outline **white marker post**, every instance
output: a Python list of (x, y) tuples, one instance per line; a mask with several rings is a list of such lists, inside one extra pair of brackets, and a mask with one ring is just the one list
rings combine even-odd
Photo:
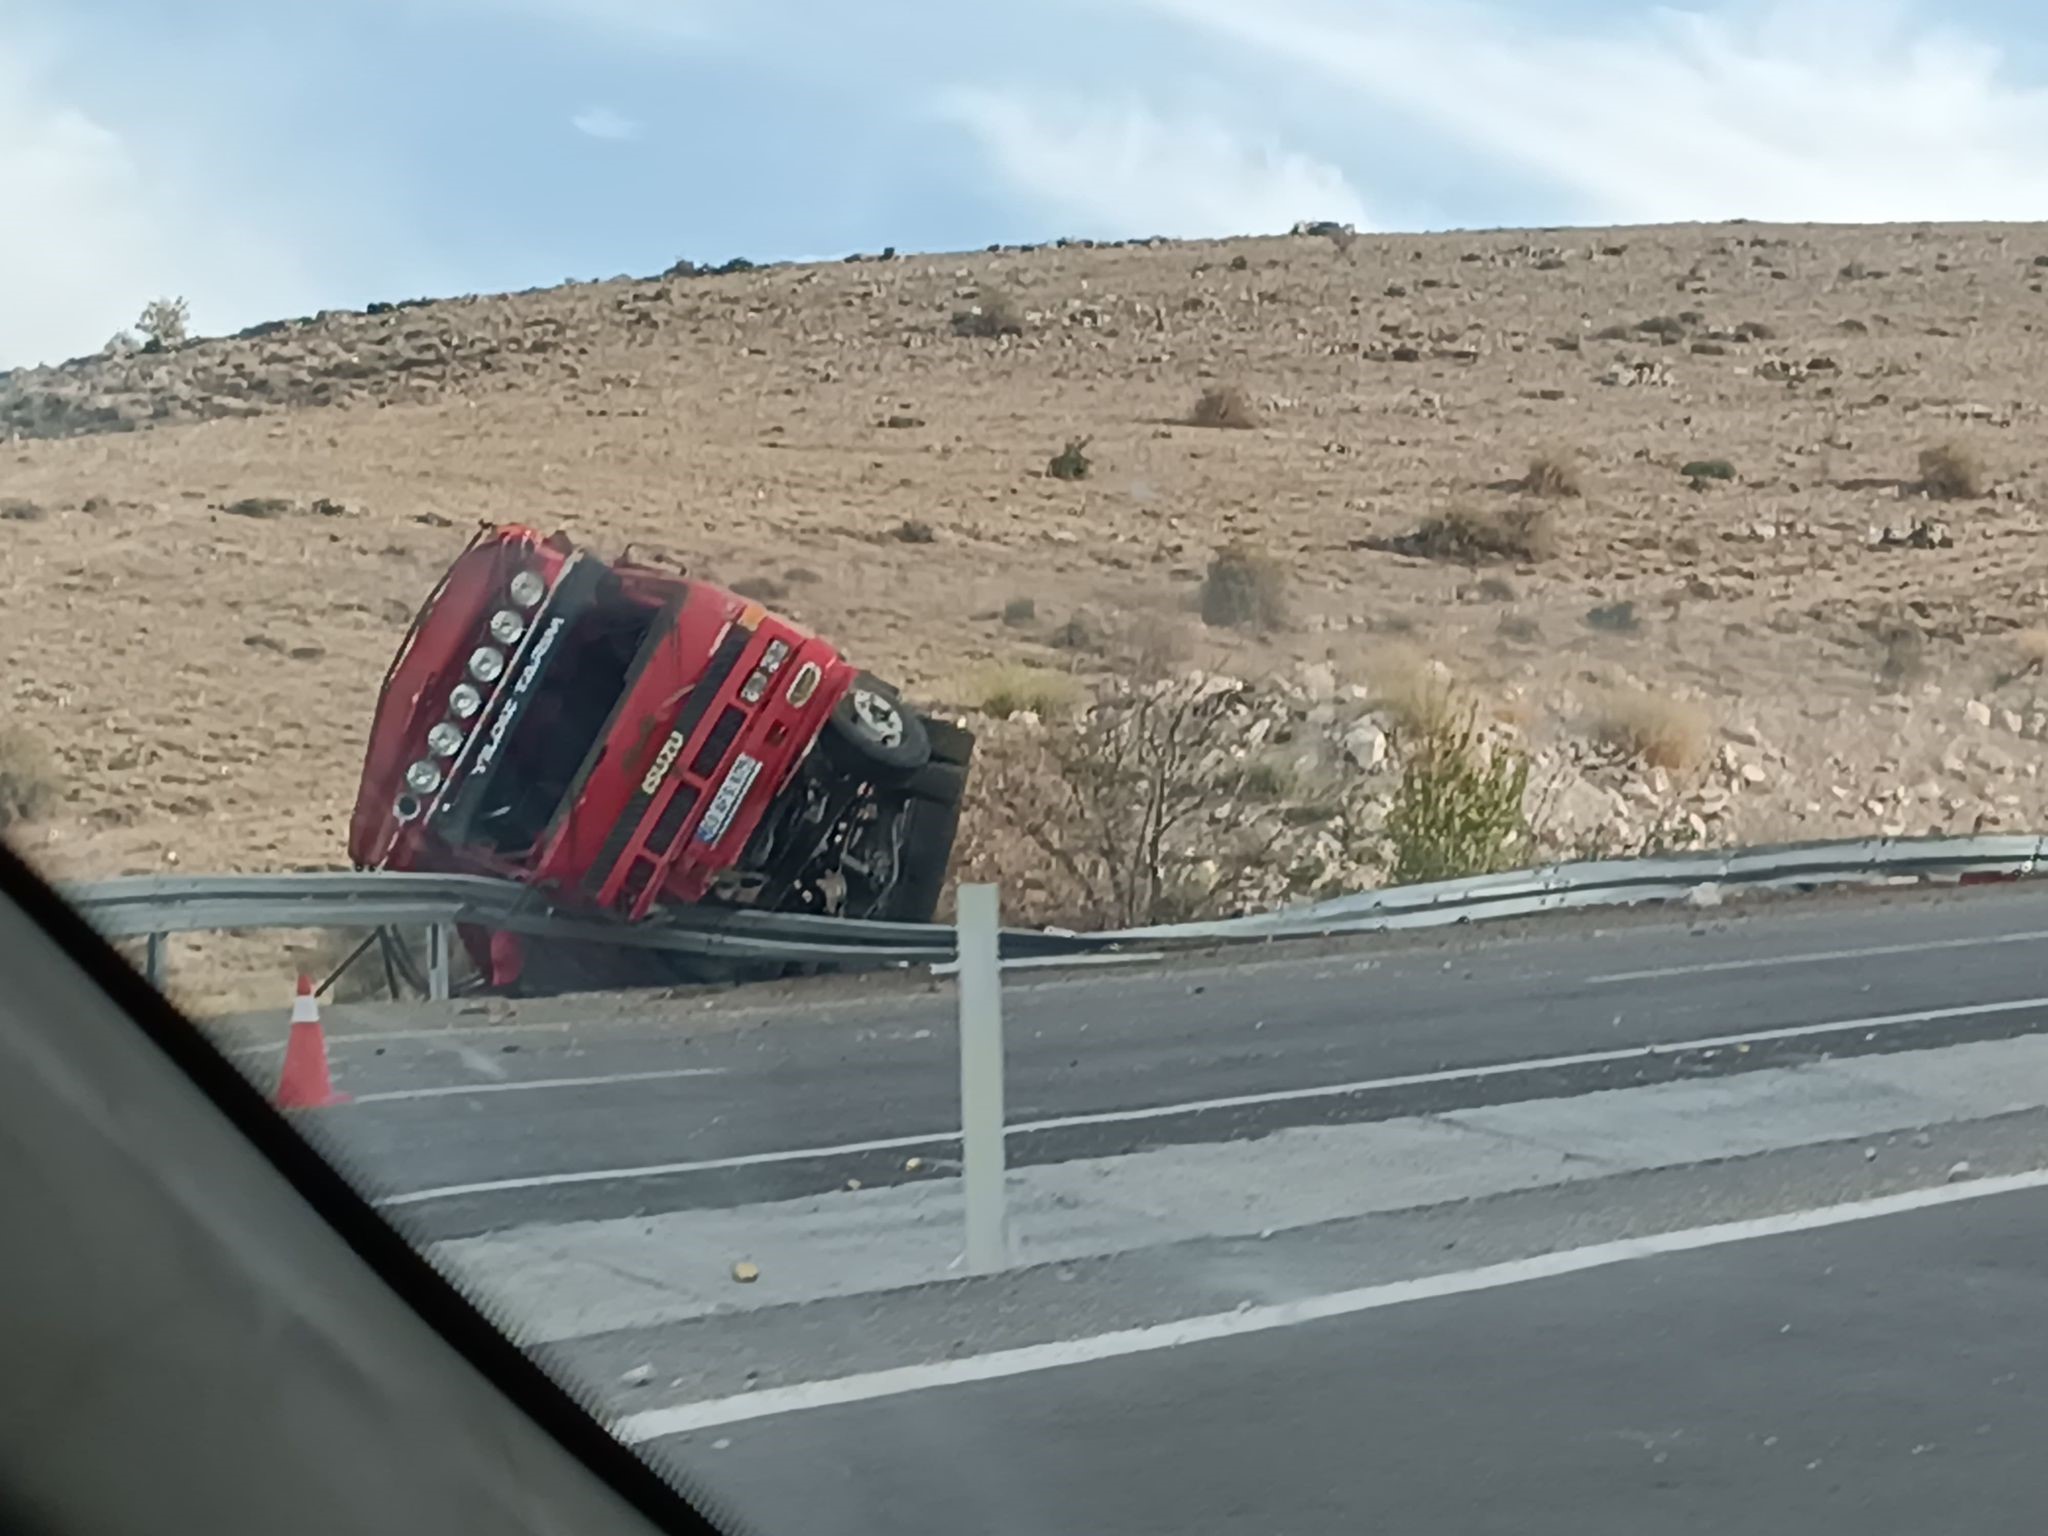
[(974, 1273), (992, 1273), (1007, 1267), (1009, 1256), (1005, 1190), (1004, 1099), (998, 888), (991, 884), (962, 884), (957, 891), (957, 918), (961, 1101), (967, 1269)]
[(428, 966), (428, 993), (431, 1001), (448, 1001), (451, 997), (450, 950), (450, 927), (442, 922), (429, 925), (427, 932)]

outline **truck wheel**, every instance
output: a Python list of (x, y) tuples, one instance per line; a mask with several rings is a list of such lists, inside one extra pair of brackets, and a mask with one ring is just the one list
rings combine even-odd
[(964, 791), (965, 771), (952, 765), (933, 763), (914, 776), (903, 804), (902, 867), (884, 905), (889, 920), (923, 923), (932, 921), (945, 885), (960, 818), (960, 796)]
[(931, 758), (931, 746), (923, 718), (904, 705), (897, 693), (868, 674), (861, 673), (828, 719), (821, 744), (840, 765), (855, 773), (880, 772), (896, 779), (923, 767)]
[(924, 723), (929, 742), (931, 761), (965, 767), (970, 762), (975, 740), (973, 733), (964, 727), (943, 719), (925, 716)]

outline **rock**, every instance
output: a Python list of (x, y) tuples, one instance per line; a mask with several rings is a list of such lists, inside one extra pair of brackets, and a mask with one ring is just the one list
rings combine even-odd
[(654, 1373), (651, 1365), (643, 1363), (628, 1370), (621, 1375), (619, 1384), (630, 1387), (638, 1387), (646, 1385), (651, 1381)]
[(1299, 670), (1299, 679), (1302, 690), (1310, 699), (1321, 700), (1333, 697), (1337, 690), (1337, 678), (1335, 668), (1327, 662), (1305, 663)]
[(1969, 1176), (1972, 1171), (1972, 1165), (1966, 1159), (1955, 1163), (1947, 1170), (1946, 1177), (1948, 1181), (1955, 1181)]
[(924, 1166), (924, 1161), (921, 1157), (913, 1156), (906, 1159), (903, 1166), (906, 1172), (919, 1172)]
[(1752, 724), (1738, 721), (1729, 723), (1723, 726), (1723, 734), (1731, 741), (1741, 745), (1760, 748), (1763, 744), (1760, 734)]
[(1691, 888), (1687, 891), (1684, 899), (1687, 906), (1697, 909), (1709, 909), (1719, 907), (1723, 901), (1722, 891), (1719, 885), (1711, 883), (1702, 883)]
[(759, 1278), (760, 1271), (757, 1265), (749, 1261), (742, 1260), (734, 1263), (731, 1268), (731, 1276), (737, 1283), (752, 1283)]
[(1992, 722), (1992, 712), (1989, 705), (1980, 700), (1973, 699), (1966, 703), (1964, 711), (1966, 719), (1969, 723), (1981, 727), (1988, 728)]
[(2000, 711), (1998, 716), (1999, 722), (2003, 729), (2013, 734), (2024, 734), (2024, 720), (2018, 712), (2008, 708)]
[(1341, 743), (1345, 757), (1356, 766), (1369, 772), (1377, 770), (1386, 763), (1388, 754), (1388, 734), (1376, 723), (1368, 719), (1359, 721), (1346, 732)]
[(1752, 762), (1745, 762), (1740, 766), (1739, 775), (1744, 784), (1751, 786), (1759, 786), (1765, 783), (1768, 776), (1762, 765)]

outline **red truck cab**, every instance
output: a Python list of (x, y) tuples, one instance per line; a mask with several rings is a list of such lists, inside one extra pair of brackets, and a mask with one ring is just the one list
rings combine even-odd
[[(858, 671), (827, 641), (719, 585), (628, 559), (609, 562), (527, 527), (486, 525), (455, 560), (414, 620), (381, 687), (348, 842), (356, 867), (490, 874), (532, 884), (558, 905), (640, 921), (664, 906), (701, 902), (922, 921), (932, 916), (953, 841), (972, 739), (960, 728), (915, 713), (889, 687)], [(518, 979), (527, 948), (504, 936), (465, 935), (473, 954), (498, 985)]]

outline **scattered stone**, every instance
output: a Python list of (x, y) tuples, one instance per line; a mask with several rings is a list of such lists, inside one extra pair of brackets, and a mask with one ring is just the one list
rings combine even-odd
[(1875, 548), (1906, 548), (1922, 550), (1943, 549), (1952, 547), (1954, 543), (1953, 533), (1946, 523), (1931, 519), (1916, 519), (1904, 534), (1889, 526), (1880, 530), (1872, 542)]
[(652, 1379), (654, 1374), (651, 1365), (643, 1363), (624, 1372), (619, 1379), (621, 1385), (629, 1387), (639, 1387), (647, 1385)]
[(731, 1275), (734, 1281), (741, 1283), (752, 1283), (759, 1279), (760, 1269), (754, 1262), (742, 1260), (734, 1263), (731, 1268)]
[(1946, 1179), (1952, 1182), (1968, 1177), (1972, 1171), (1972, 1164), (1966, 1160), (1961, 1160), (1951, 1165), (1946, 1174)]
[(924, 1166), (924, 1160), (917, 1156), (907, 1157), (903, 1165), (906, 1172), (917, 1172), (922, 1170)]
[[(1697, 909), (1709, 909), (1719, 907), (1723, 901), (1721, 886), (1713, 883), (1702, 883), (1691, 888), (1686, 892), (1685, 901), (1687, 906)], [(1702, 833), (1706, 830), (1702, 827), (1697, 830)]]
[(1386, 731), (1375, 722), (1369, 719), (1360, 721), (1346, 732), (1342, 741), (1344, 756), (1354, 765), (1369, 772), (1378, 770), (1386, 764), (1388, 755), (1388, 737)]
[(1965, 716), (1969, 723), (1987, 729), (1992, 724), (1992, 712), (1990, 706), (1983, 701), (1974, 699), (1967, 702), (1964, 709)]

